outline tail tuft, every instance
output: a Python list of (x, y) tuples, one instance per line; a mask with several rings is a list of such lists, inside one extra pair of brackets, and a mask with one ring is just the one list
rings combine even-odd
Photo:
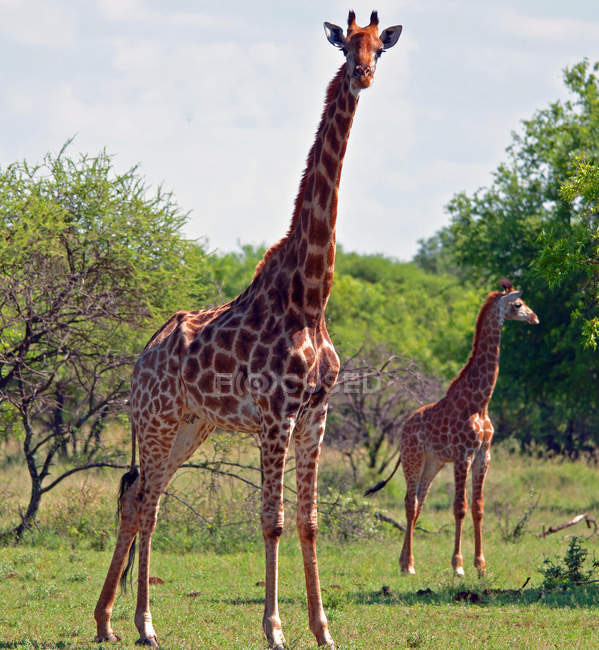
[(387, 483), (388, 479), (387, 480), (383, 480), (378, 483), (374, 486), (370, 488), (365, 492), (364, 491), (364, 496), (368, 496), (378, 491), (384, 487)]
[(401, 463), (401, 453), (398, 458), (397, 462), (393, 470), (389, 476), (385, 479), (381, 481), (371, 488), (367, 490), (364, 494), (364, 496), (368, 496), (376, 492), (381, 489), (389, 482), (396, 472), (399, 467)]

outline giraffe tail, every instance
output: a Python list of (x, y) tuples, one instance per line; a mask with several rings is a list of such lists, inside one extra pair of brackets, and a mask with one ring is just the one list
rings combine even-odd
[(393, 470), (390, 475), (386, 479), (381, 481), (374, 486), (368, 489), (364, 494), (364, 496), (368, 496), (378, 491), (384, 487), (389, 482), (396, 472), (399, 467), (401, 463), (401, 453)]
[[(132, 455), (130, 469), (121, 477), (117, 505), (117, 519), (120, 520), (122, 509), (122, 499), (125, 493), (135, 482), (139, 476), (139, 472), (135, 464), (136, 450), (136, 439), (135, 428), (132, 423)], [(120, 584), (123, 592), (127, 592), (127, 578), (133, 566), (136, 552), (136, 538), (135, 536), (130, 548), (127, 562), (120, 579)]]

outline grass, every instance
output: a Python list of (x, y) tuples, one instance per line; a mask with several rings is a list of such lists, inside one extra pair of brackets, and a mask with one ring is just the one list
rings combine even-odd
[[(403, 484), (396, 479), (361, 511), (364, 521), (336, 516), (323, 521), (319, 558), (324, 603), (333, 636), (341, 648), (472, 648), (476, 647), (599, 648), (599, 588), (596, 584), (543, 593), (541, 569), (544, 557), (562, 558), (567, 548), (566, 534), (587, 534), (583, 524), (543, 539), (533, 534), (582, 512), (598, 517), (598, 470), (585, 464), (520, 458), (498, 448), (486, 487), (485, 548), (488, 570), (484, 580), (479, 580), (473, 567), (472, 521), (468, 516), (464, 529), (465, 580), (455, 580), (450, 567), (453, 539), (453, 480), (451, 468), (442, 471), (435, 481), (420, 523), (433, 534), (415, 536), (416, 576), (401, 576), (397, 563), (402, 534), (386, 524), (372, 525), (372, 511), (381, 511), (402, 522)], [(48, 496), (40, 515), (39, 530), (24, 546), (0, 548), (0, 648), (98, 648), (91, 641), (95, 632), (93, 611), (112, 552), (114, 496), (118, 473), (103, 472), (78, 477)], [(245, 522), (252, 505), (254, 517), (245, 528), (226, 527), (219, 533), (207, 533), (192, 512), (172, 500), (158, 525), (151, 573), (165, 582), (151, 586), (152, 613), (159, 639), (165, 648), (265, 648), (261, 625), (264, 591), (264, 562), (260, 534), (255, 525), (255, 503), (242, 493), (236, 516)], [(314, 639), (308, 628), (302, 563), (291, 513), (288, 508), (287, 527), (281, 543), (280, 582), (280, 611), (289, 648), (314, 648)], [(124, 641), (115, 647), (131, 647), (138, 635), (133, 623), (134, 594), (118, 595), (112, 625)], [(219, 512), (217, 504), (202, 491), (200, 479), (176, 479), (173, 489), (210, 518)], [(328, 454), (323, 460), (321, 491), (323, 500), (331, 499), (345, 479), (337, 459)], [(4, 492), (17, 489), (19, 479), (8, 469), (3, 472)], [(519, 537), (511, 538), (510, 533), (537, 499)], [(599, 539), (584, 540), (590, 559), (599, 555)], [(348, 502), (363, 504), (359, 491), (370, 482), (363, 477)], [(223, 524), (234, 523), (235, 512), (224, 509), (220, 512)], [(181, 546), (195, 551), (179, 553)], [(518, 591), (529, 576), (525, 589)]]

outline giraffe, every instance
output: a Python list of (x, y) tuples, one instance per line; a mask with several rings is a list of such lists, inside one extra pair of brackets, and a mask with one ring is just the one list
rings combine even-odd
[[(347, 32), (335, 24), (323, 23), (327, 40), (342, 51), (346, 59), (328, 87), (323, 113), (300, 185), (289, 231), (265, 253), (248, 288), (229, 304), (201, 311), (179, 311), (152, 336), (134, 367), (131, 386), (132, 457), (130, 470), (121, 479), (119, 532), (111, 564), (95, 610), (97, 641), (118, 641), (110, 623), (118, 583), (127, 574), (136, 536), (140, 536), (137, 603), (134, 620), (140, 635), (138, 643), (159, 647), (149, 608), (149, 573), (151, 538), (156, 523), (160, 497), (178, 467), (187, 460), (216, 427), (257, 435), (261, 447), (263, 478), (261, 517), (266, 559), (265, 603), (262, 627), (270, 647), (282, 648), (285, 642), (278, 610), (278, 547), (284, 524), (283, 473), (290, 439), (293, 434), (296, 449), (297, 525), (305, 572), (309, 626), (319, 644), (335, 648), (322, 605), (316, 554), (317, 520), (317, 471), (329, 396), (339, 371), (339, 360), (327, 332), (324, 316), (333, 278), (338, 192), (342, 164), (360, 91), (371, 85), (379, 56), (397, 43), (402, 27), (392, 26), (379, 34), (377, 12), (372, 12), (368, 27), (357, 26), (354, 12), (349, 12)], [(139, 475), (135, 463), (136, 441), (139, 448)]]
[(412, 546), (414, 529), (434, 477), (446, 463), (454, 462), (455, 496), (454, 504), (455, 528), (455, 542), (452, 564), (456, 576), (464, 576), (461, 542), (463, 521), (467, 510), (466, 483), (468, 472), (472, 467), (472, 512), (475, 542), (475, 555), (474, 564), (480, 576), (484, 574), (486, 564), (482, 549), (483, 487), (490, 460), (490, 447), (494, 431), (487, 409), (498, 377), (501, 329), (505, 320), (518, 320), (533, 324), (539, 324), (538, 316), (520, 299), (521, 291), (515, 291), (508, 280), (502, 279), (503, 290), (489, 293), (478, 315), (471, 354), (466, 364), (450, 385), (445, 396), (436, 402), (419, 408), (406, 421), (402, 429), (400, 444), (400, 456), (390, 476), (366, 492), (370, 494), (385, 486), (402, 463), (406, 484), (405, 508), (406, 512), (406, 530), (400, 558), (401, 572), (415, 574)]

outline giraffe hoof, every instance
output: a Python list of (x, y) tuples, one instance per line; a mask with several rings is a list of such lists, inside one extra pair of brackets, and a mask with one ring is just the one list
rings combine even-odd
[(150, 636), (152, 637), (147, 637), (142, 639), (141, 636), (135, 643), (136, 645), (140, 645), (149, 646), (155, 648), (159, 648), (159, 645), (156, 636)]
[(407, 567), (406, 569), (402, 568), (401, 571), (404, 574), (414, 575), (416, 573), (414, 567)]
[(459, 567), (455, 569), (455, 576), (458, 577), (464, 577), (465, 575), (465, 573), (463, 567)]
[(98, 635), (97, 634), (94, 638), (94, 642), (99, 643), (104, 643), (106, 642), (111, 643), (115, 643), (121, 641), (120, 637), (113, 633), (110, 633), (112, 634), (102, 636)]

